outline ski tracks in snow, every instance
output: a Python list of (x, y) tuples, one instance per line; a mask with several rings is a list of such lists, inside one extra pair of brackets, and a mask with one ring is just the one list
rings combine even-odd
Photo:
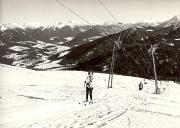
[[(151, 81), (148, 81), (147, 89), (143, 89), (142, 91), (138, 91), (138, 84), (141, 79), (125, 76), (114, 76), (113, 87), (108, 89), (106, 87), (108, 75), (102, 74), (97, 74), (93, 93), (94, 104), (86, 105), (79, 104), (79, 100), (85, 100), (85, 95), (83, 89), (83, 80), (86, 73), (78, 72), (70, 72), (66, 71), (58, 72), (46, 72), (40, 77), (38, 72), (30, 71), (22, 73), (21, 70), (19, 71), (22, 76), (22, 78), (16, 77), (13, 82), (8, 82), (9, 78), (12, 78), (17, 75), (18, 70), (12, 73), (11, 67), (7, 73), (7, 78), (1, 94), (0, 115), (1, 113), (0, 126), (2, 128), (72, 128), (112, 128), (157, 128), (161, 127), (172, 128), (179, 128), (180, 124), (180, 116), (179, 118), (180, 113), (179, 109), (180, 105), (179, 96), (180, 93), (179, 86), (170, 86), (165, 91), (166, 96), (153, 94), (149, 90), (155, 88)], [(29, 80), (32, 76), (36, 81)], [(28, 78), (22, 81), (23, 77)], [(33, 73), (29, 76), (28, 72)], [(172, 89), (172, 92), (167, 92)], [(12, 87), (8, 84), (14, 85)]]
[[(52, 128), (60, 128), (65, 127), (69, 128), (72, 127), (76, 128), (97, 127), (97, 128), (104, 127), (110, 127), (112, 124), (112, 127), (117, 127), (121, 126), (125, 127), (129, 125), (130, 125), (130, 120), (128, 116), (126, 115), (127, 111), (133, 107), (130, 100), (134, 100), (132, 94), (125, 96), (121, 93), (125, 93), (126, 92), (121, 91), (114, 94), (112, 89), (108, 90), (108, 89), (99, 95), (97, 95), (97, 97), (94, 101), (94, 103), (86, 106), (77, 104), (51, 104), (50, 106), (47, 104), (43, 104), (37, 108), (32, 108), (31, 106), (31, 109), (35, 109), (39, 110), (44, 108), (45, 109), (40, 112), (36, 112), (36, 117), (38, 120), (34, 119), (34, 121), (30, 120), (28, 122), (28, 118), (25, 119), (27, 120), (23, 120), (24, 125), (18, 125), (18, 122), (14, 123), (14, 125), (19, 126), (22, 128), (39, 128), (43, 127)], [(38, 113), (40, 113), (39, 114), (41, 118), (38, 118), (37, 115)], [(60, 106), (65, 106), (65, 108), (60, 108)], [(26, 107), (26, 113), (28, 113), (29, 115), (29, 113)], [(12, 126), (12, 122), (11, 125), (9, 126)], [(32, 117), (34, 117), (33, 114)]]
[(96, 127), (98, 128), (103, 127), (116, 127), (118, 128), (119, 126), (126, 127), (130, 127), (130, 122), (131, 124), (130, 118), (127, 113), (130, 110), (136, 107), (138, 107), (139, 104), (144, 104), (145, 102), (145, 98), (141, 98), (130, 93), (127, 95), (122, 94), (127, 92), (121, 91), (116, 91), (115, 93), (112, 89), (106, 90), (108, 91), (104, 91), (104, 94), (100, 95), (101, 98), (99, 98), (95, 99), (95, 103), (86, 106), (80, 111), (73, 113), (71, 113), (71, 116), (67, 115), (70, 117), (63, 117), (66, 119), (65, 121), (58, 124), (57, 123), (57, 127), (73, 127), (77, 128)]
[[(118, 88), (114, 88), (110, 89), (102, 88), (96, 89), (102, 91), (95, 91), (94, 94), (95, 99), (93, 104), (89, 104), (85, 106), (77, 103), (79, 102), (73, 101), (61, 102), (53, 101), (46, 103), (41, 103), (31, 106), (23, 106), (20, 108), (16, 109), (9, 111), (1, 111), (1, 115), (2, 114), (6, 116), (1, 122), (0, 126), (3, 128), (12, 128), (10, 127), (17, 128), (72, 128), (70, 127), (77, 128), (107, 128), (111, 127), (116, 128), (122, 127), (124, 128), (128, 128), (136, 126), (141, 127), (145, 127), (145, 125), (139, 125), (138, 122), (142, 121), (146, 117), (148, 113), (152, 115), (168, 116), (172, 117), (174, 116), (166, 113), (153, 111), (149, 106), (150, 99), (152, 100), (161, 99), (161, 97), (154, 96), (154, 94), (149, 93), (145, 91), (141, 91), (137, 93), (137, 91), (133, 90), (129, 91), (128, 87), (120, 87)], [(140, 116), (133, 116), (139, 114), (137, 113), (142, 113), (146, 115), (139, 119), (135, 119)], [(176, 103), (172, 102), (173, 106)], [(175, 118), (179, 118), (177, 115)]]

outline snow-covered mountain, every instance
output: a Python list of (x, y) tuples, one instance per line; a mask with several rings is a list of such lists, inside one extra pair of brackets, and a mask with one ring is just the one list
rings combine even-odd
[(16, 66), (24, 67), (28, 68), (32, 68), (36, 63), (38, 63), (46, 61), (49, 57), (50, 56), (62, 51), (69, 49), (69, 47), (58, 45), (53, 44), (51, 43), (47, 43), (42, 41), (38, 41), (38, 40), (34, 42), (32, 41), (28, 41), (10, 42), (6, 43), (8, 44), (3, 44), (0, 46), (1, 50), (1, 54), (0, 52), (1, 57), (0, 57), (2, 62), (0, 63), (4, 63)]
[(163, 27), (167, 27), (173, 25), (174, 25), (175, 28), (180, 27), (180, 15), (176, 15), (178, 16), (175, 16), (168, 20), (159, 24), (159, 26)]
[[(111, 34), (116, 33), (120, 31), (122, 26), (116, 24), (112, 25), (96, 25), (92, 26), (86, 25), (80, 25), (72, 23), (60, 23), (56, 24), (51, 24), (47, 26), (30, 25), (26, 24), (2, 24), (0, 27), (0, 41), (6, 43), (4, 42), (13, 41), (29, 41), (40, 40), (46, 42), (56, 43), (60, 42), (64, 43), (70, 41), (69, 38), (72, 38), (70, 39), (76, 38), (77, 35), (83, 32), (86, 32), (86, 34), (87, 36), (89, 33), (92, 37), (93, 39), (93, 36), (99, 36), (95, 33), (96, 34), (91, 34), (92, 32), (95, 29), (95, 31), (99, 31), (99, 34), (101, 31), (105, 31), (109, 34)], [(91, 32), (87, 32), (85, 31), (89, 30), (91, 31)], [(86, 36), (83, 38), (84, 39), (86, 39)]]
[[(123, 25), (123, 31), (121, 31), (122, 26), (113, 24), (96, 25), (92, 26), (75, 24), (71, 23), (64, 25), (61, 23), (53, 25), (37, 27), (24, 27), (15, 27), (9, 28), (0, 32), (0, 59), (1, 63), (30, 68), (38, 70), (56, 69), (54, 70), (63, 69), (90, 70), (89, 69), (101, 72), (108, 72), (110, 66), (112, 51), (112, 42), (107, 38), (110, 38), (115, 41), (121, 37), (124, 45), (131, 45), (135, 43), (144, 44), (156, 44), (157, 59), (158, 75), (164, 79), (168, 79), (170, 77), (177, 77), (179, 74), (179, 51), (180, 27), (178, 27), (178, 17), (173, 17), (173, 18), (162, 23), (156, 25), (149, 23), (145, 23), (127, 24)], [(142, 46), (134, 46), (130, 48), (125, 47), (125, 51), (119, 50), (116, 56), (115, 73), (119, 74), (139, 76), (149, 77), (153, 76), (150, 49), (150, 45), (146, 47)], [(110, 35), (107, 37), (103, 37), (103, 35)], [(142, 68), (140, 70), (137, 66)]]
[(119, 33), (111, 35), (110, 34), (108, 38), (104, 37), (78, 46), (68, 50), (65, 52), (69, 52), (65, 56), (61, 56), (62, 52), (56, 54), (49, 58), (53, 61), (56, 60), (61, 60), (59, 63), (59, 68), (62, 67), (79, 70), (94, 70), (100, 72), (109, 72), (113, 48), (113, 44), (112, 40), (117, 41), (121, 37), (122, 44), (122, 48), (116, 52), (115, 58), (114, 73), (133, 76), (140, 76), (150, 78), (154, 76), (153, 73), (152, 61), (151, 50), (151, 45), (157, 46), (156, 47), (155, 59), (156, 63), (158, 76), (159, 79), (170, 79), (168, 78), (178, 79), (180, 75), (180, 39), (180, 27), (176, 28), (175, 29), (173, 25), (168, 27), (154, 27), (138, 26), (134, 28), (130, 28), (123, 31)]
[(37, 28), (41, 28), (39, 27), (46, 28), (61, 28), (65, 26), (69, 26), (69, 27), (73, 28), (77, 26), (85, 26), (83, 22), (75, 21), (69, 21), (67, 22), (55, 22), (47, 24), (33, 23), (6, 23), (0, 24), (0, 30), (3, 31), (10, 29), (19, 28), (23, 29), (30, 28), (35, 28), (33, 29)]
[[(102, 26), (98, 25), (91, 27), (87, 25), (82, 25), (82, 23), (76, 22), (70, 22), (66, 23), (63, 23), (51, 24), (47, 26), (43, 26), (24, 24), (5, 24), (1, 26), (0, 33), (0, 48), (1, 52), (0, 55), (1, 63), (30, 68), (34, 67), (37, 64), (43, 62), (48, 62), (47, 58), (54, 54), (55, 54), (62, 51), (62, 50), (66, 50), (70, 47), (73, 47), (96, 39), (102, 37), (98, 35), (98, 34), (101, 29), (104, 31), (108, 31), (110, 33), (115, 33), (119, 30), (120, 26), (116, 25), (112, 27), (107, 25)], [(76, 40), (78, 40), (78, 42), (74, 43)], [(94, 31), (96, 30), (97, 32)]]
[[(76, 46), (84, 44), (88, 42), (91, 42), (99, 38), (102, 38), (103, 36), (112, 34), (117, 33), (121, 31), (122, 26), (118, 25), (106, 25), (100, 26), (102, 25), (97, 25), (93, 27), (86, 31), (80, 33), (76, 35), (76, 37), (72, 40), (64, 44), (67, 46), (73, 47)], [(128, 24), (126, 27), (124, 24), (124, 29), (128, 27)]]

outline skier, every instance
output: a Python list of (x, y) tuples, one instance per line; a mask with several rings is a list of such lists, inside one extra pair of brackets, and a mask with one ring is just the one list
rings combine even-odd
[(88, 103), (93, 103), (92, 98), (92, 94), (93, 88), (92, 84), (94, 77), (93, 76), (93, 72), (88, 72), (88, 75), (85, 81), (85, 84), (84, 85), (86, 89), (86, 102), (88, 102), (88, 97), (90, 94), (90, 102)]
[(139, 84), (139, 91), (143, 89), (143, 85), (142, 80)]

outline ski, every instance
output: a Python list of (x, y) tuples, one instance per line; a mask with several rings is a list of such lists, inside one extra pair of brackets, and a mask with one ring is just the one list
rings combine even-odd
[(89, 105), (94, 103), (95, 102), (90, 102), (82, 101), (84, 102), (79, 102), (79, 104), (83, 104), (84, 106)]

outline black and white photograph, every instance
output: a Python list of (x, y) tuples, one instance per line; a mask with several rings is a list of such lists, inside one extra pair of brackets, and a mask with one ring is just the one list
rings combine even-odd
[(0, 128), (180, 128), (180, 0), (0, 0)]

